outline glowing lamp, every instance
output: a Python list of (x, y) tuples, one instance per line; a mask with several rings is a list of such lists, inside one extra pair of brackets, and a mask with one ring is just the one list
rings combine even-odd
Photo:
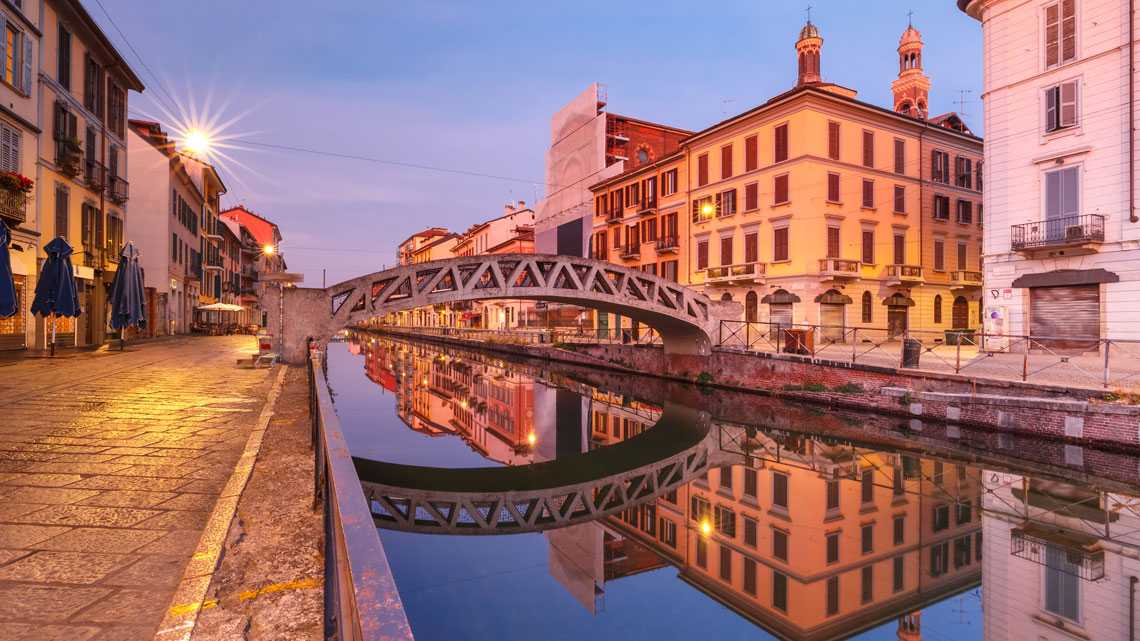
[(711, 203), (707, 202), (702, 205), (700, 210), (703, 216), (707, 217), (712, 216), (715, 210), (714, 206)]
[(262, 253), (267, 256), (272, 256), (275, 252), (275, 248), (269, 244), (265, 244), (262, 249)]
[(710, 522), (707, 518), (700, 521), (700, 530), (702, 535), (706, 537), (710, 535), (712, 531), (712, 527)]
[(537, 440), (536, 434), (533, 431), (528, 434), (527, 439), (529, 445), (533, 447), (536, 444)]

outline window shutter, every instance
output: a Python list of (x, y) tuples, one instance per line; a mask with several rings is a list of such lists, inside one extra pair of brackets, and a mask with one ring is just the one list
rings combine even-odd
[(775, 128), (775, 138), (774, 161), (780, 162), (788, 159), (788, 125), (782, 124)]
[(894, 236), (894, 264), (905, 264), (905, 236), (899, 234)]
[(753, 210), (758, 208), (758, 183), (752, 183), (745, 186), (745, 211)]
[(1057, 122), (1059, 127), (1069, 127), (1077, 124), (1077, 85), (1076, 81), (1069, 81), (1061, 84), (1057, 90), (1059, 93), (1059, 117)]
[(944, 241), (940, 240), (934, 240), (934, 268), (936, 271), (940, 271), (944, 270)]
[(758, 262), (758, 233), (750, 233), (745, 235), (745, 262), (750, 263)]
[(698, 254), (697, 258), (698, 266), (697, 264), (698, 269), (706, 269), (708, 265), (708, 240), (698, 242)]
[(1050, 87), (1045, 91), (1046, 101), (1046, 131), (1055, 131), (1060, 125), (1058, 117), (1059, 109), (1059, 87)]
[(708, 184), (708, 157), (706, 153), (698, 158), (698, 185), (702, 186)]
[(55, 235), (66, 239), (68, 228), (68, 191), (62, 186), (57, 184), (55, 195), (55, 215)]
[(894, 146), (894, 158), (895, 172), (899, 174), (905, 173), (905, 145), (904, 141), (896, 138)]
[(872, 231), (866, 230), (862, 232), (862, 262), (866, 264), (874, 264), (874, 236)]
[(715, 216), (720, 217), (722, 214), (722, 193), (716, 193), (715, 196)]
[(965, 270), (967, 265), (967, 244), (959, 241), (957, 248), (957, 270)]
[(932, 160), (932, 165), (931, 172), (932, 180), (937, 181), (941, 181), (939, 155), (939, 151), (933, 151), (931, 156)]
[(788, 201), (788, 191), (789, 187), (788, 183), (789, 177), (786, 175), (776, 176), (774, 180), (774, 203), (783, 203)]
[(840, 153), (840, 124), (831, 120), (828, 124), (828, 149), (829, 159), (838, 160)]
[(862, 189), (863, 193), (862, 198), (862, 207), (873, 208), (874, 206), (874, 182), (871, 180), (863, 180), (862, 185)]
[(731, 177), (733, 175), (732, 152), (732, 145), (727, 145), (721, 148), (721, 178), (724, 179)]
[(863, 131), (863, 165), (867, 167), (874, 167), (874, 133), (869, 131)]
[(838, 258), (840, 250), (840, 231), (838, 227), (827, 227), (827, 258)]
[(840, 198), (840, 174), (830, 173), (828, 175), (828, 192), (827, 199), (831, 202), (839, 202)]
[(1059, 7), (1056, 3), (1046, 8), (1045, 31), (1045, 58), (1046, 66), (1049, 67), (1059, 64)]
[(31, 95), (32, 73), (32, 59), (33, 55), (32, 46), (32, 40), (24, 33), (21, 39), (23, 43), (21, 82), (23, 93), (27, 95)]
[(721, 266), (733, 265), (733, 237), (721, 237)]
[(9, 159), (8, 170), (19, 173), (21, 172), (21, 134), (18, 130), (5, 127), (9, 133), (9, 143), (8, 147)]
[(1075, 59), (1076, 55), (1075, 50), (1075, 32), (1076, 28), (1075, 5), (1075, 0), (1062, 0), (1061, 7), (1061, 62), (1066, 62)]
[(0, 49), (0, 60), (6, 60), (9, 53), (7, 49), (7, 40), (6, 36), (7, 22), (6, 14), (0, 12), (0, 37)]
[(757, 136), (753, 135), (746, 138), (745, 143), (745, 159), (746, 163), (745, 168), (746, 171), (752, 171), (758, 169), (758, 141)]
[(894, 212), (905, 212), (905, 187), (896, 185), (894, 189)]
[(694, 199), (691, 203), (691, 214), (693, 222), (699, 221), (700, 217), (700, 204), (699, 200)]

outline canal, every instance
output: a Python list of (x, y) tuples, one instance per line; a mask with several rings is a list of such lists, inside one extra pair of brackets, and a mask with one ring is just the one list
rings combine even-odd
[(328, 348), (328, 381), (416, 639), (420, 641), (470, 639), (917, 639), (1128, 638), (1132, 576), (1140, 576), (1140, 491), (1136, 490), (1140, 463), (1129, 456), (953, 426), (790, 403), (768, 396), (711, 390), (665, 381), (374, 334), (356, 334)]

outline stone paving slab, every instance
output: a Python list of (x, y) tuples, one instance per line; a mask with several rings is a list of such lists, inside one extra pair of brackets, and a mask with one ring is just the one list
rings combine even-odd
[(152, 639), (193, 556), (274, 382), (269, 370), (234, 367), (235, 359), (251, 350), (250, 337), (194, 337), (137, 344), (125, 352), (109, 351), (0, 363), (0, 577), (0, 639), (5, 641), (92, 640), (148, 641)]

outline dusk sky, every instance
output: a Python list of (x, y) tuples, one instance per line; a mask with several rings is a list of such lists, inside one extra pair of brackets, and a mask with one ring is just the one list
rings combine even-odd
[[(224, 132), (242, 137), (220, 169), (229, 189), (222, 205), (240, 203), (280, 224), (290, 271), (303, 272), (308, 286), (319, 286), (326, 266), (329, 284), (395, 263), (395, 245), (420, 227), (439, 225), (459, 231), (478, 221), (498, 215), (507, 201), (541, 197), (550, 115), (592, 82), (606, 84), (611, 111), (695, 130), (751, 107), (795, 84), (794, 44), (808, 4), (747, 0), (736, 2), (558, 2), (334, 1), (320, 4), (290, 0), (100, 1), (146, 63), (142, 66), (95, 0), (84, 0), (89, 10), (147, 85), (145, 94), (131, 96), (131, 116), (167, 120), (159, 105), (166, 102), (155, 76), (180, 105), (235, 121)], [(966, 90), (966, 121), (982, 135), (980, 25), (957, 10), (954, 0), (813, 0), (812, 17), (824, 36), (823, 79), (857, 89), (861, 99), (887, 107), (897, 67), (895, 48), (911, 9), (926, 44), (924, 64), (932, 80), (931, 112), (962, 111), (960, 90)], [(255, 142), (502, 176), (512, 180), (462, 175), (254, 146)]]

